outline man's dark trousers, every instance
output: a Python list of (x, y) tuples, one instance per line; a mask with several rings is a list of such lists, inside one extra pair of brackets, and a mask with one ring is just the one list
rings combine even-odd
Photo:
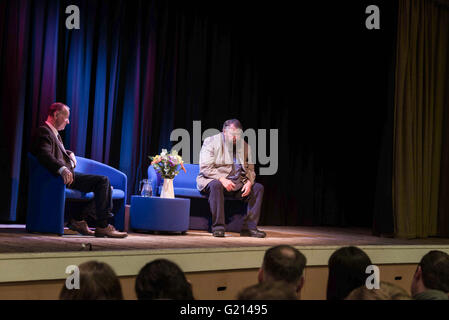
[(223, 186), (221, 182), (217, 180), (213, 180), (200, 192), (206, 196), (207, 194), (212, 217), (212, 232), (225, 229), (224, 197), (230, 197), (247, 202), (248, 206), (247, 211), (242, 228), (242, 230), (250, 229), (251, 230), (256, 230), (260, 216), (261, 204), (262, 204), (264, 189), (263, 185), (256, 183), (252, 186), (250, 194), (246, 197), (242, 197), (242, 191), (240, 190), (228, 192)]
[[(69, 187), (71, 189), (78, 190), (82, 192), (94, 192), (94, 202), (95, 206), (94, 210), (96, 219), (96, 226), (103, 228), (107, 227), (109, 218), (113, 216), (111, 213), (112, 209), (112, 191), (108, 177), (100, 175), (83, 174), (75, 172), (74, 181)], [(78, 214), (73, 216), (75, 220), (84, 220), (84, 217)]]

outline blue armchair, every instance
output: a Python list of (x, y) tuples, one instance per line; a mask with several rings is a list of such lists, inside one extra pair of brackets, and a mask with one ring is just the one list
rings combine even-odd
[[(197, 190), (196, 179), (199, 173), (199, 165), (195, 164), (184, 164), (186, 171), (180, 171), (173, 181), (174, 193), (176, 197), (195, 199), (207, 199), (207, 197), (202, 194)], [(190, 229), (211, 229), (211, 216), (208, 203), (203, 200), (199, 204), (198, 201), (191, 201)], [(239, 232), (243, 223), (243, 217), (246, 212), (246, 203), (239, 201), (225, 201), (226, 221), (226, 230)], [(148, 178), (151, 179), (154, 196), (161, 194), (163, 180), (151, 165), (148, 168)], [(233, 198), (225, 197), (225, 200), (236, 200)]]
[[(175, 196), (191, 198), (207, 198), (198, 191), (196, 185), (196, 178), (199, 172), (199, 165), (191, 164), (184, 164), (186, 171), (181, 170), (178, 174), (173, 181), (173, 184)], [(148, 176), (152, 183), (153, 192), (157, 195), (161, 194), (163, 180), (153, 167), (154, 166), (149, 166), (148, 171)]]
[[(29, 170), (28, 202), (26, 228), (28, 232), (56, 233), (60, 235), (64, 234), (64, 211), (66, 199), (75, 200), (91, 200), (94, 196), (93, 192), (85, 193), (79, 191), (66, 188), (61, 177), (54, 175), (44, 168), (32, 154), (28, 153)], [(113, 188), (113, 192), (112, 196), (114, 204), (114, 225), (119, 230), (124, 230), (124, 224), (127, 182), (127, 176), (123, 173), (109, 166), (93, 160), (77, 156), (77, 165), (74, 172), (90, 174), (104, 175), (108, 177)]]

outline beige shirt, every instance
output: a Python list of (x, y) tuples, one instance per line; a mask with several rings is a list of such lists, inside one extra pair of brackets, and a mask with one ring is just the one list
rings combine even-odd
[[(199, 162), (200, 170), (197, 179), (197, 189), (200, 191), (204, 189), (211, 180), (217, 180), (223, 177), (225, 178), (229, 176), (233, 168), (232, 143), (227, 143), (224, 138), (222, 133), (206, 138), (200, 152)], [(243, 176), (242, 182), (245, 183), (249, 180), (254, 185), (256, 176), (253, 165), (249, 158), (251, 154), (251, 148), (245, 141), (241, 140), (243, 148), (237, 147), (236, 159), (242, 164)]]

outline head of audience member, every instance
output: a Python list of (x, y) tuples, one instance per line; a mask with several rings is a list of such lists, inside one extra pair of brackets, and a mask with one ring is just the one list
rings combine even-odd
[(369, 289), (364, 285), (357, 288), (352, 291), (346, 298), (346, 300), (412, 300), (412, 299), (406, 290), (398, 286), (388, 282), (381, 281), (379, 285), (379, 289), (373, 288), (374, 289)]
[(54, 128), (60, 131), (64, 129), (66, 125), (70, 123), (69, 119), (70, 113), (70, 108), (66, 105), (62, 103), (58, 102), (55, 102), (49, 107), (47, 115), (47, 119), (46, 121), (52, 124)]
[(136, 279), (135, 289), (138, 300), (166, 300), (192, 300), (194, 299), (191, 285), (186, 278), (184, 273), (178, 265), (166, 259), (157, 259), (145, 265), (140, 271)]
[(250, 286), (240, 291), (237, 297), (238, 300), (297, 300), (297, 294), (293, 288), (289, 285), (283, 281), (275, 281), (273, 282), (261, 282), (255, 285)]
[(68, 289), (65, 283), (60, 293), (60, 300), (122, 300), (123, 298), (122, 290), (119, 279), (113, 269), (106, 263), (95, 261), (89, 261), (79, 265), (79, 289)]
[(265, 253), (261, 268), (259, 269), (258, 278), (259, 283), (267, 282), (283, 282), (285, 286), (290, 286), (297, 295), (297, 298), (300, 298), (301, 289), (304, 287), (304, 271), (306, 264), (306, 258), (300, 251), (293, 247), (288, 245), (279, 245), (268, 249)]
[(352, 246), (347, 247), (342, 247), (334, 252), (329, 259), (328, 264), (329, 271), (327, 287), (327, 300), (344, 300), (351, 291), (365, 284), (369, 274), (366, 273), (366, 268), (372, 264), (368, 255), (362, 249)]
[[(423, 256), (414, 274), (411, 286), (411, 290), (412, 296), (416, 299), (445, 299), (444, 296), (447, 298), (449, 291), (449, 255), (443, 251), (433, 250)], [(426, 296), (424, 293), (434, 291), (434, 294)]]

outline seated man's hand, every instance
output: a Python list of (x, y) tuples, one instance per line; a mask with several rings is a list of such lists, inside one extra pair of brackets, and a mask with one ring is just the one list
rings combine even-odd
[(248, 180), (242, 188), (242, 197), (245, 197), (249, 195), (251, 191), (252, 185), (252, 183)]
[(224, 178), (220, 178), (219, 181), (221, 182), (223, 186), (228, 192), (232, 191), (235, 186), (235, 185), (231, 180)]
[(73, 176), (70, 170), (66, 169), (64, 169), (61, 174), (62, 177), (64, 181), (64, 184), (69, 185), (73, 182)]
[(74, 153), (72, 151), (69, 155), (73, 162), (73, 168), (75, 168), (77, 164), (76, 158)]

